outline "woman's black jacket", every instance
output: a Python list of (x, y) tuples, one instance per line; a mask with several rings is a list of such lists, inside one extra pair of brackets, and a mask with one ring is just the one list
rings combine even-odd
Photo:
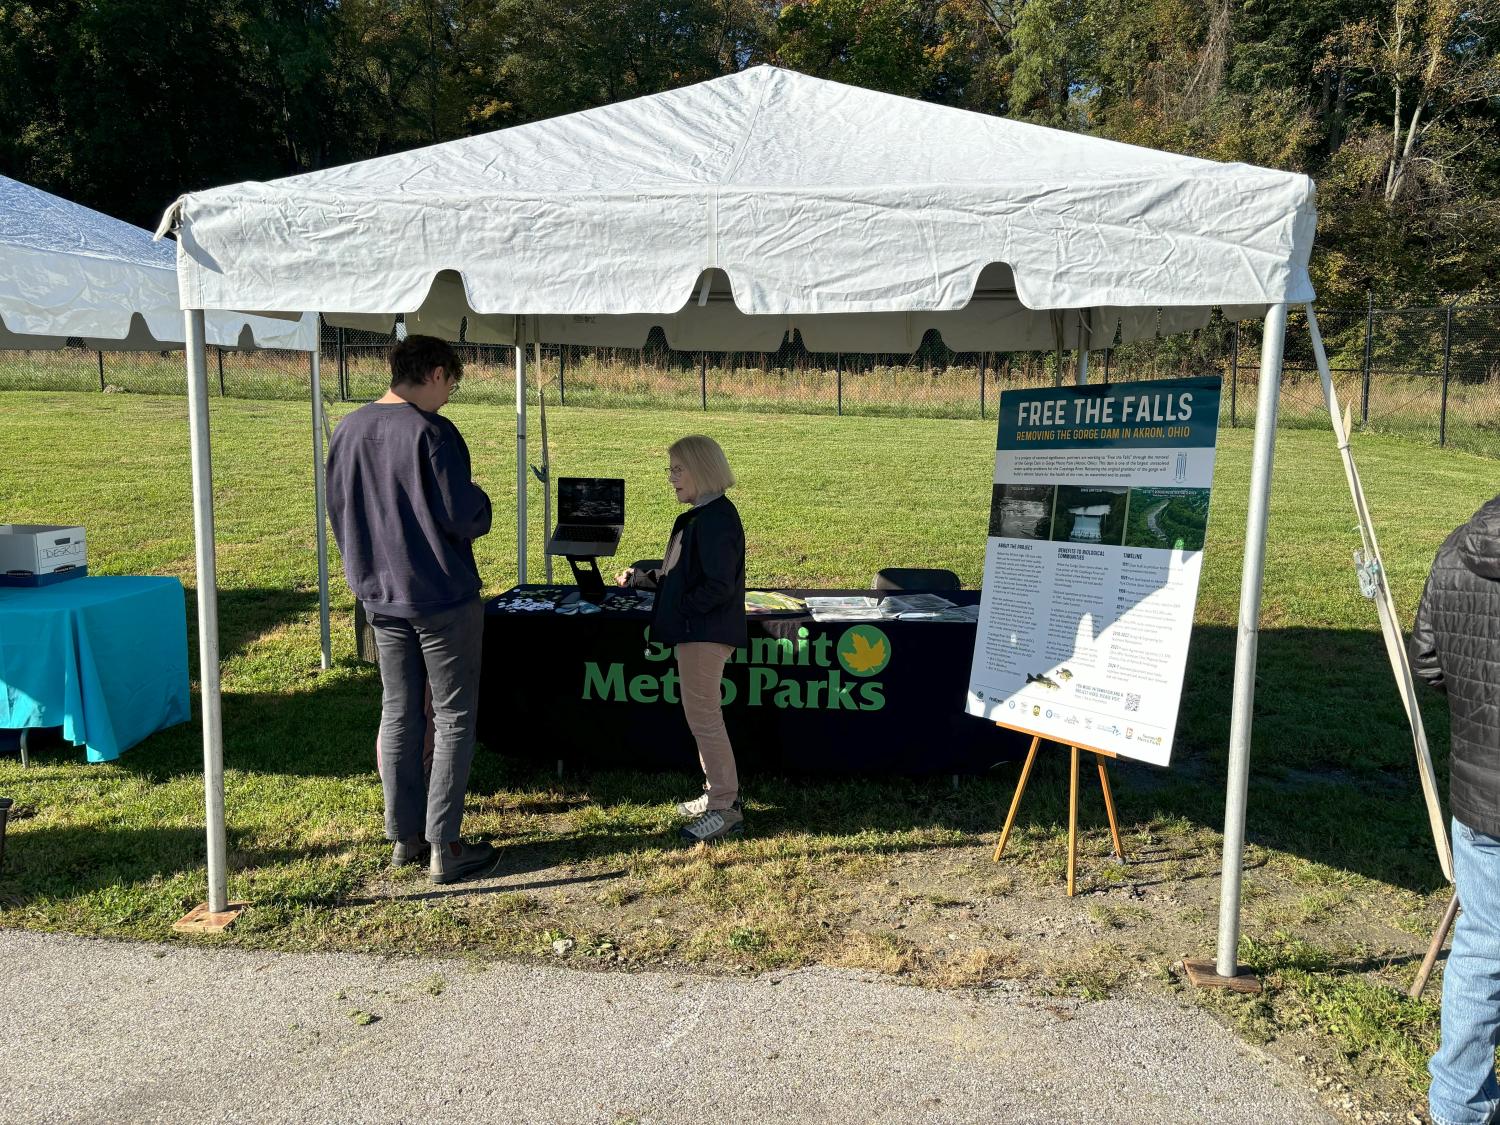
[(681, 552), (673, 569), (659, 576), (651, 629), (651, 639), (669, 645), (685, 642), (715, 642), (742, 648), (748, 641), (745, 606), (745, 537), (738, 511), (732, 502), (723, 496), (682, 513), (673, 525), (672, 536), (682, 532)]

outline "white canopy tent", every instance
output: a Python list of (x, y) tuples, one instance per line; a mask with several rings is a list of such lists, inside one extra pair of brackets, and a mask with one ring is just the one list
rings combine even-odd
[[(160, 232), (177, 231), (180, 298), (188, 322), (190, 385), (204, 394), (203, 310), (319, 309), (335, 325), (388, 330), (398, 312), (414, 332), (516, 345), (518, 576), (526, 578), (526, 345), (532, 342), (637, 345), (659, 324), (673, 348), (709, 350), (771, 349), (796, 329), (809, 349), (870, 352), (914, 349), (930, 328), (959, 350), (1079, 349), (1079, 379), (1086, 379), (1088, 349), (1200, 327), (1217, 306), (1231, 317), (1266, 316), (1236, 665), (1219, 954), (1220, 972), (1233, 976), (1264, 539), (1287, 305), (1314, 299), (1307, 271), (1316, 219), (1314, 186), (1307, 177), (1162, 153), (854, 88), (770, 67), (758, 67), (728, 77), (581, 113), (270, 183), (246, 183), (183, 196), (166, 212)], [(216, 635), (202, 644), (205, 758), (209, 784), (209, 909), (226, 908)], [(205, 447), (193, 480), (200, 527), (200, 623), (214, 629), (211, 476)]]
[[(174, 248), (154, 239), (151, 232), (0, 175), (0, 349), (47, 350), (62, 348), (69, 338), (81, 338), (85, 346), (96, 351), (162, 351), (183, 349), (186, 338), (179, 299)], [(224, 310), (205, 317), (205, 342), (222, 348), (295, 350), (309, 353), (312, 385), (314, 458), (322, 654), (323, 668), (330, 667), (330, 646), (326, 520), (323, 515), (322, 409), (319, 385), (318, 324), (316, 314), (260, 316)]]
[[(80, 338), (89, 349), (124, 351), (181, 350), (185, 340), (173, 248), (155, 240), (148, 231), (5, 176), (0, 176), (0, 348), (36, 350), (61, 348), (69, 337)], [(217, 346), (312, 351), (317, 344), (315, 319), (256, 316), (226, 311), (206, 318), (207, 343)]]

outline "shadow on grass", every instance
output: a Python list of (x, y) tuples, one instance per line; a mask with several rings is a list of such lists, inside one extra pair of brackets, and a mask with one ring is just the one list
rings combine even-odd
[[(205, 834), (196, 827), (136, 828), (69, 827), (53, 825), (32, 828), (23, 821), (8, 830), (0, 887), (13, 901), (42, 896), (67, 897), (89, 892), (141, 886), (185, 874), (199, 877), (205, 864)], [(231, 876), (253, 869), (275, 867), (345, 852), (349, 845), (331, 844), (289, 848), (251, 848), (244, 846), (245, 834), (229, 830), (228, 837)]]
[[(348, 899), (341, 904), (345, 906), (368, 906), (400, 901), (405, 902), (424, 902), (498, 894), (508, 894), (611, 881), (622, 877), (627, 873), (623, 869), (575, 876), (536, 880), (522, 883), (493, 883), (486, 880), (508, 877), (516, 872), (503, 872), (482, 876), (474, 881), (435, 889), (424, 883), (408, 889), (394, 888), (389, 894)], [(541, 869), (547, 869), (552, 864), (542, 864)]]
[[(1377, 631), (1272, 628), (1261, 634), (1248, 824), (1249, 842), (1323, 865), (1330, 881), (1345, 871), (1425, 893), (1441, 885), (1413, 761), (1411, 740)], [(786, 836), (791, 851), (892, 852), (971, 845), (995, 837), (1010, 801), (1020, 764), (1007, 762), (953, 790), (945, 777), (780, 777), (759, 772), (755, 746), (739, 749), (752, 839)], [(225, 767), (266, 776), (373, 779), (379, 689), (372, 669), (366, 675), (328, 678), (306, 693), (227, 695), (224, 703)], [(1229, 627), (1199, 627), (1194, 633), (1172, 768), (1164, 770), (1121, 760), (1112, 769), (1123, 824), (1148, 829), (1156, 822), (1217, 830), (1221, 827), (1235, 634)], [(692, 752), (683, 750), (681, 772), (642, 773), (589, 762), (607, 753), (618, 763), (631, 753), (600, 730), (590, 746), (558, 748), (539, 727), (542, 715), (513, 715), (514, 747), (544, 746), (545, 761), (521, 761), (480, 747), (469, 787), (477, 795), (524, 788), (534, 793), (516, 812), (558, 815), (580, 807), (662, 806), (695, 794), (698, 782)], [(197, 720), (153, 737), (115, 763), (121, 770), (157, 781), (202, 771)], [(550, 863), (672, 845), (671, 832), (643, 833), (606, 815), (601, 823), (543, 846)], [(1042, 754), (1023, 803), (1018, 828), (1066, 824), (1066, 754), (1055, 746)], [(161, 848), (124, 847), (114, 860), (91, 848), (100, 867), (128, 880), (190, 866), (200, 839), (189, 831), (181, 859), (164, 866)], [(1440, 697), (1423, 703), (1445, 793), (1447, 716)], [(1104, 826), (1102, 801), (1090, 769), (1082, 779), (1081, 824), (1094, 831)], [(561, 782), (550, 771), (560, 752), (572, 772)], [(1216, 864), (1213, 841), (1195, 856), (1202, 863)], [(80, 878), (94, 879), (88, 864), (74, 865)]]
[[(218, 610), (221, 658), (227, 660), (246, 651), (258, 639), (287, 625), (317, 620), (319, 596), (316, 590), (298, 590), (269, 587), (265, 588), (225, 588), (218, 591)], [(188, 597), (192, 668), (197, 669), (196, 633), (196, 597), (189, 591)], [(333, 614), (333, 628), (338, 626), (339, 613)]]
[[(1378, 631), (1276, 628), (1261, 633), (1247, 840), (1324, 866), (1331, 881), (1344, 871), (1426, 893), (1442, 885), (1414, 762), (1411, 738)], [(831, 850), (898, 851), (973, 844), (976, 837), (993, 838), (1004, 819), (1019, 772), (1019, 763), (1003, 762), (982, 777), (965, 779), (956, 793), (945, 778), (784, 777), (757, 774), (754, 747), (739, 755), (753, 837), (800, 835), (826, 838)], [(1163, 770), (1121, 759), (1112, 768), (1121, 816), (1126, 826), (1165, 822), (1218, 830), (1222, 827), (1235, 630), (1200, 626), (1194, 631), (1172, 768)], [(589, 746), (557, 750), (586, 771), (576, 783), (594, 805), (661, 804), (688, 797), (695, 786), (691, 753), (683, 752), (683, 774), (587, 769), (588, 759), (620, 754), (603, 736)], [(1021, 808), (1017, 826), (1066, 824), (1066, 750), (1055, 746), (1043, 751)], [(1446, 783), (1447, 714), (1440, 697), (1424, 698), (1424, 716), (1444, 792)], [(1092, 769), (1081, 777), (1081, 825), (1101, 829), (1105, 813)], [(1217, 840), (1207, 851), (1173, 857), (1217, 862)], [(529, 784), (542, 788), (555, 784), (539, 768)]]
[[(1279, 942), (1275, 941), (1265, 942), (1249, 939), (1243, 954), (1245, 963), (1260, 976), (1286, 970), (1330, 977), (1338, 977), (1405, 968), (1424, 960), (1422, 952), (1390, 953), (1363, 956), (1353, 953), (1338, 955), (1322, 947), (1299, 941)], [(1437, 964), (1443, 965), (1447, 959), (1446, 951)]]

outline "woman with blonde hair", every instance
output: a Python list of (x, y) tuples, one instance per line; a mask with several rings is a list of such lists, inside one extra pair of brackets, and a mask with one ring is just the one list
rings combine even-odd
[(661, 569), (649, 571), (626, 570), (617, 577), (620, 583), (657, 589), (650, 637), (663, 644), (675, 645), (684, 713), (696, 742), (705, 779), (701, 796), (678, 804), (678, 813), (689, 820), (679, 833), (686, 844), (707, 843), (743, 834), (744, 824), (736, 764), (722, 713), (720, 687), (725, 662), (734, 650), (748, 643), (745, 607), (745, 537), (738, 511), (725, 494), (736, 481), (722, 448), (710, 437), (690, 434), (670, 445), (667, 475), (679, 502), (689, 506), (674, 522)]

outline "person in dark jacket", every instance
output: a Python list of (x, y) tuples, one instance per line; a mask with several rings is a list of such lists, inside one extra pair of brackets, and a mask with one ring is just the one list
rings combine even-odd
[[(432, 882), (449, 884), (495, 866), (492, 845), (465, 843), (459, 835), (474, 748), (483, 626), (480, 580), (471, 543), (491, 529), (491, 503), (472, 479), (469, 451), (456, 425), (439, 414), (462, 378), (462, 363), (447, 342), (416, 334), (397, 344), (390, 354), (390, 392), (342, 419), (331, 440), (327, 473), (329, 513), (350, 588), (363, 604), (377, 643), (382, 684), (382, 713), (379, 739), (387, 837), (393, 841), (392, 865), (402, 866), (428, 858)], [(430, 686), (435, 735), (429, 776), (424, 776), (425, 694)]]
[(1429, 1112), (1436, 1125), (1489, 1125), (1500, 1105), (1495, 1063), (1500, 1036), (1500, 497), (1495, 497), (1445, 539), (1435, 558), (1418, 610), (1409, 647), (1416, 675), (1447, 696), (1451, 721), (1450, 791), (1452, 844), (1457, 894), (1462, 905), (1443, 981), (1440, 1046), (1430, 1062)]
[(655, 641), (676, 647), (683, 710), (696, 742), (705, 779), (702, 795), (679, 804), (676, 811), (689, 821), (679, 833), (685, 843), (706, 843), (743, 834), (744, 820), (735, 758), (722, 714), (720, 685), (725, 663), (734, 650), (748, 643), (744, 601), (746, 544), (742, 523), (735, 505), (724, 495), (736, 482), (723, 450), (712, 438), (694, 434), (678, 440), (669, 448), (668, 478), (679, 502), (690, 506), (674, 523), (661, 569), (648, 572), (622, 571), (619, 583), (657, 588), (650, 634)]

